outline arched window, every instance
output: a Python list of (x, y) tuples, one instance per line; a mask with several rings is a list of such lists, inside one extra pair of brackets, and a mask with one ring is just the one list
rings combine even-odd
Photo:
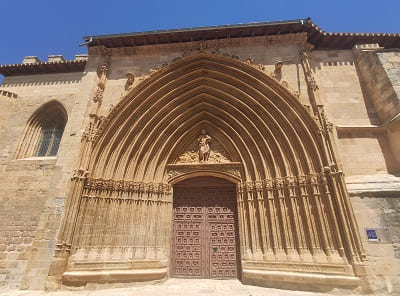
[(17, 158), (35, 157), (56, 156), (67, 119), (67, 114), (63, 106), (59, 103), (55, 101), (50, 102), (45, 104), (36, 111), (28, 121), (27, 126), (25, 130), (24, 135), (16, 155)]

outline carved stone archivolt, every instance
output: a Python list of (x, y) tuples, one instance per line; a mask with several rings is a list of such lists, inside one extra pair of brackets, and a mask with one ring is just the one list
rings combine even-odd
[[(79, 166), (87, 175), (72, 180), (64, 220), (61, 229), (56, 258), (71, 263), (65, 265), (68, 272), (72, 272), (79, 262), (104, 263), (103, 269), (112, 268), (112, 263), (133, 260), (168, 262), (171, 237), (172, 193), (170, 185), (192, 176), (206, 175), (224, 177), (236, 184), (237, 192), (239, 235), (243, 275), (264, 274), (266, 269), (262, 267), (276, 263), (274, 270), (286, 270), (288, 261), (306, 271), (311, 264), (316, 272), (353, 277), (365, 259), (365, 255), (342, 174), (337, 168), (332, 145), (327, 132), (321, 132), (318, 121), (323, 129), (327, 129), (321, 109), (312, 101), (312, 114), (318, 116), (317, 122), (294, 95), (274, 78), (239, 60), (205, 52), (190, 55), (158, 71), (131, 90), (100, 124), (95, 141), (83, 141)], [(198, 158), (199, 143), (197, 139), (203, 128), (211, 138), (209, 160), (201, 163)]]

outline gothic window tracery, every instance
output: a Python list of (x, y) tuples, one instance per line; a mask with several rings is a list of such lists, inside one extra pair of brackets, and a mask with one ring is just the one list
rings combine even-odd
[(19, 145), (16, 158), (39, 157), (56, 156), (67, 119), (67, 114), (63, 106), (59, 103), (55, 101), (48, 102), (36, 111), (28, 121), (21, 144)]

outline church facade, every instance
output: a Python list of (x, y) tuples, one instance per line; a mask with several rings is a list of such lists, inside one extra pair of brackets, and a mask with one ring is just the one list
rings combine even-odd
[(66, 60), (61, 56), (50, 56), (46, 63), (30, 55), (20, 64), (0, 66), (4, 79), (0, 87), (0, 285), (23, 289), (57, 289), (65, 286), (162, 281), (171, 277), (224, 279), (236, 278), (247, 284), (290, 289), (327, 291), (336, 288), (373, 293), (398, 291), (400, 287), (400, 147), (400, 34), (325, 33), (309, 19), (289, 21), (85, 37), (89, 55), (78, 55), (74, 60)]

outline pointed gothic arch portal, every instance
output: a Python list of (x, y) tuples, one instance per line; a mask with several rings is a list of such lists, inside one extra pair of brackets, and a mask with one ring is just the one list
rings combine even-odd
[[(162, 69), (129, 91), (103, 122), (92, 145), (82, 149), (87, 160), (87, 175), (73, 181), (70, 199), (77, 200), (75, 226), (68, 228), (68, 217), (74, 217), (71, 209), (63, 228), (74, 229), (63, 236), (60, 243), (72, 245), (64, 281), (83, 280), (82, 269), (87, 270), (86, 282), (94, 278), (98, 281), (106, 279), (94, 276), (101, 260), (102, 274), (109, 269), (107, 280), (151, 280), (164, 278), (170, 273), (169, 268), (173, 205), (172, 185), (193, 176), (221, 176), (236, 183), (236, 203), (238, 215), (241, 266), (238, 272), (245, 282), (261, 285), (272, 285), (278, 281), (323, 285), (357, 285), (359, 267), (364, 257), (355, 220), (342, 176), (328, 160), (323, 134), (313, 118), (296, 97), (277, 81), (259, 70), (237, 60), (206, 53), (200, 53), (182, 59)], [(211, 153), (207, 162), (198, 162), (198, 136), (204, 128), (211, 138)], [(79, 278), (75, 273), (79, 269)]]

